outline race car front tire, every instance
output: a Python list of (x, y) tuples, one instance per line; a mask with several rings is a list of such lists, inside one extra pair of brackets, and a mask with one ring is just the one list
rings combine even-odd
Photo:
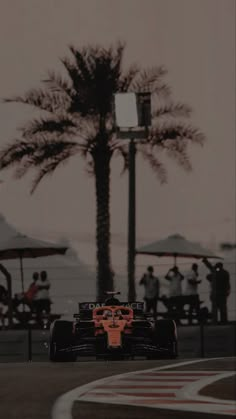
[(76, 360), (76, 357), (74, 353), (67, 352), (63, 352), (64, 349), (68, 349), (72, 346), (73, 342), (73, 335), (72, 333), (73, 323), (69, 321), (60, 320), (56, 320), (51, 326), (50, 332), (49, 353), (49, 357), (50, 361), (55, 362), (72, 362)]

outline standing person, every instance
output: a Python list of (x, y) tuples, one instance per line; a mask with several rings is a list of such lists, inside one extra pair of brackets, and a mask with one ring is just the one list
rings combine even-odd
[(25, 293), (25, 297), (30, 304), (32, 304), (36, 297), (37, 291), (38, 293), (38, 287), (37, 282), (39, 278), (39, 274), (38, 272), (34, 272), (33, 275), (33, 281), (30, 285), (28, 289)]
[(198, 292), (198, 286), (201, 282), (202, 281), (198, 279), (199, 275), (198, 270), (198, 266), (195, 262), (194, 264), (193, 262), (191, 270), (187, 273), (186, 278), (186, 282), (185, 295), (189, 296), (191, 299), (190, 298), (189, 309), (189, 322), (191, 325), (192, 321), (193, 312), (195, 309), (196, 313), (199, 313), (200, 307), (200, 302)]
[(180, 298), (182, 295), (182, 282), (184, 278), (184, 277), (180, 272), (177, 266), (172, 267), (167, 273), (165, 277), (169, 282), (169, 298), (167, 301), (167, 306), (169, 314), (174, 318), (177, 324), (181, 324), (180, 319), (182, 314), (183, 308), (182, 299)]
[(35, 298), (35, 302), (37, 315), (39, 318), (43, 310), (45, 310), (48, 315), (50, 312), (50, 308), (51, 302), (49, 292), (50, 287), (50, 283), (47, 276), (47, 272), (43, 270), (40, 274), (40, 278), (38, 279), (37, 284), (38, 289)]
[(144, 299), (146, 303), (146, 312), (148, 313), (152, 311), (153, 311), (153, 316), (155, 321), (157, 318), (157, 302), (159, 297), (160, 287), (159, 281), (158, 277), (157, 277), (153, 275), (154, 270), (152, 266), (147, 267), (147, 271), (142, 277), (139, 283), (139, 284), (144, 286), (145, 290), (145, 294)]
[(218, 322), (218, 311), (220, 315), (220, 323), (227, 323), (228, 319), (227, 308), (227, 299), (230, 293), (230, 276), (228, 272), (223, 267), (223, 263), (219, 262), (213, 266), (206, 257), (202, 260), (205, 265), (210, 271), (210, 275), (207, 275), (207, 279), (211, 285), (211, 293), (210, 298), (212, 302), (212, 309), (213, 321)]
[(202, 283), (200, 282), (202, 281), (198, 279), (199, 275), (198, 268), (198, 264), (194, 263), (193, 262), (191, 269), (187, 274), (186, 277), (186, 282), (187, 280), (185, 291), (185, 295), (198, 295), (198, 284)]
[(184, 278), (184, 277), (180, 272), (177, 266), (172, 267), (167, 273), (165, 277), (169, 282), (170, 280), (169, 289), (169, 296), (170, 298), (173, 297), (181, 296), (182, 294), (182, 281)]

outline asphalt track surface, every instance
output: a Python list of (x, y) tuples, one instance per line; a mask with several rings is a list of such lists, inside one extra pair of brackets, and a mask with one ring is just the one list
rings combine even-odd
[[(174, 364), (179, 361), (142, 361), (112, 361), (64, 363), (53, 364), (49, 363), (0, 364), (0, 419), (51, 419), (53, 406), (58, 398), (73, 389), (99, 379), (125, 373), (159, 367)], [(110, 405), (106, 403), (75, 402), (73, 406), (73, 419), (142, 419), (146, 418), (151, 419), (181, 418), (186, 419), (193, 419), (197, 418), (206, 419), (228, 418), (230, 416), (207, 413), (201, 414), (197, 413), (141, 407), (117, 405)], [(236, 383), (234, 379), (226, 379), (215, 383), (201, 391), (202, 394), (228, 399), (235, 398)], [(188, 371), (235, 371), (235, 358), (221, 359), (188, 365)], [(173, 367), (177, 372), (179, 367)]]

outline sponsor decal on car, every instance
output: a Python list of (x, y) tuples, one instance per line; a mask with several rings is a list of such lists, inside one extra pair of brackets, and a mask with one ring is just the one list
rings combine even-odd
[[(108, 305), (104, 302), (100, 302), (102, 303), (96, 302), (82, 302), (84, 303), (79, 303), (79, 310), (88, 310), (90, 311), (96, 308), (102, 307)], [(144, 303), (142, 302), (120, 302), (119, 306), (129, 307), (133, 309), (134, 310), (143, 310), (144, 308)]]

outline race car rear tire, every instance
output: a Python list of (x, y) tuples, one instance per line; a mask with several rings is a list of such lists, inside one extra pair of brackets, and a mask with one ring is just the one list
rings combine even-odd
[(155, 322), (153, 339), (155, 344), (160, 347), (165, 349), (167, 351), (163, 352), (163, 357), (171, 358), (173, 359), (177, 358), (178, 354), (178, 349), (177, 332), (175, 323), (173, 320), (165, 319), (161, 319), (163, 320), (158, 320)]
[(60, 349), (65, 349), (70, 347), (73, 343), (73, 337), (72, 333), (73, 323), (69, 321), (60, 320), (56, 320), (51, 326), (50, 332), (49, 353), (49, 357), (50, 361), (55, 362), (72, 362), (76, 360), (76, 357), (74, 353), (66, 353), (60, 352)]

